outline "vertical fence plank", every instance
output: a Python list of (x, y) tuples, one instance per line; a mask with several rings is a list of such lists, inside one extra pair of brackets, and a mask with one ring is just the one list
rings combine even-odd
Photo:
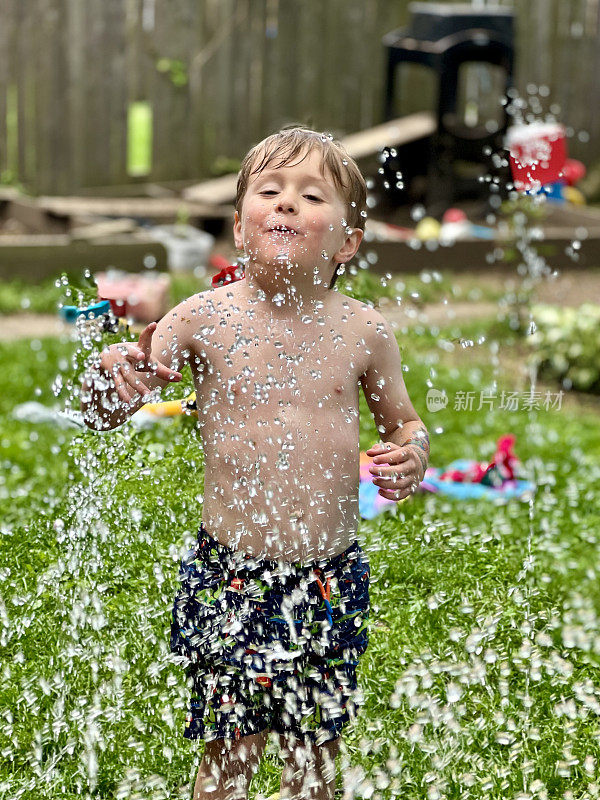
[(244, 69), (245, 65), (237, 59), (238, 54), (235, 49), (235, 32), (238, 25), (242, 23), (244, 9), (238, 0), (233, 0), (222, 7), (226, 15), (222, 20), (223, 28), (223, 38), (214, 58), (218, 91), (216, 102), (220, 110), (220, 127), (211, 164), (211, 169), (215, 167), (216, 159), (220, 157), (230, 158), (235, 155), (232, 147), (232, 143), (235, 137), (235, 131), (241, 120), (238, 119), (234, 101), (234, 87), (235, 75)]
[(105, 52), (109, 53), (107, 68), (109, 83), (107, 88), (108, 106), (107, 111), (110, 127), (110, 168), (109, 183), (122, 184), (127, 181), (127, 109), (126, 38), (127, 8), (124, 0), (105, 0)]
[(84, 185), (89, 187), (106, 185), (110, 170), (110, 121), (108, 112), (110, 101), (110, 84), (111, 76), (109, 68), (102, 68), (104, 57), (103, 47), (106, 42), (104, 0), (88, 0), (84, 5), (85, 12), (84, 27), (82, 31), (82, 39), (84, 43), (85, 63), (82, 79), (85, 88), (84, 101), (85, 105), (83, 133), (88, 156), (85, 162), (83, 176)]
[(592, 0), (591, 5), (590, 13), (596, 21), (593, 24), (593, 32), (591, 36), (593, 55), (590, 63), (592, 67), (590, 73), (593, 77), (589, 105), (589, 122), (588, 129), (590, 138), (589, 141), (595, 144), (597, 155), (600, 148), (600, 116), (598, 112), (600, 105), (600, 0)]
[(35, 47), (37, 39), (33, 22), (38, 19), (38, 0), (22, 0), (15, 5), (16, 36), (17, 42), (15, 68), (17, 99), (17, 114), (18, 120), (17, 145), (18, 179), (31, 188), (37, 184), (37, 155), (36, 148), (38, 117), (36, 106), (36, 68)]
[(85, 146), (85, 140), (81, 133), (84, 128), (86, 111), (85, 106), (84, 88), (85, 82), (81, 80), (85, 69), (85, 53), (83, 47), (82, 34), (85, 21), (85, 15), (83, 5), (79, 0), (68, 0), (64, 24), (67, 32), (67, 75), (63, 91), (68, 98), (69, 117), (64, 121), (69, 130), (70, 142), (70, 161), (71, 191), (75, 191), (83, 185), (84, 181), (86, 159), (88, 155)]
[(277, 38), (279, 34), (279, 0), (266, 0), (264, 27), (265, 34), (263, 64), (264, 64), (263, 79), (261, 90), (261, 132), (270, 131), (275, 127), (275, 123), (271, 115), (273, 110), (273, 99), (276, 95), (277, 88), (276, 81), (276, 73), (278, 68), (277, 59)]
[(300, 67), (301, 73), (295, 87), (295, 119), (300, 124), (317, 129), (321, 127), (320, 114), (322, 105), (321, 84), (321, 71), (320, 67), (323, 45), (322, 37), (316, 33), (321, 30), (321, 12), (320, 8), (322, 4), (319, 0), (303, 0), (296, 5), (299, 15), (296, 33), (297, 45), (301, 60)]
[(251, 13), (247, 31), (249, 43), (249, 54), (250, 62), (248, 70), (249, 74), (249, 115), (246, 140), (241, 150), (247, 150), (256, 143), (262, 137), (261, 120), (262, 111), (261, 104), (262, 85), (265, 78), (265, 66), (264, 62), (265, 40), (266, 10), (266, 0), (251, 0)]
[(184, 10), (182, 0), (158, 0), (155, 7), (155, 27), (153, 39), (155, 50), (155, 55), (153, 68), (156, 73), (152, 82), (153, 130), (153, 155), (152, 178), (158, 180), (177, 179), (181, 177), (182, 154), (185, 159), (185, 138), (183, 131), (187, 90), (185, 85), (178, 85), (179, 70), (177, 62), (183, 62), (184, 43), (175, 39), (178, 34), (185, 38), (185, 33), (182, 26)]
[(169, 23), (170, 3), (166, 0), (154, 0), (154, 27), (146, 30), (147, 98), (152, 108), (152, 154), (151, 179), (160, 180), (170, 173), (173, 150), (177, 149), (177, 144), (169, 141), (170, 115), (169, 99), (172, 88), (168, 72), (159, 71), (159, 60), (167, 58), (169, 54), (165, 48), (165, 41), (169, 33)]
[[(205, 133), (206, 150), (204, 156), (206, 174), (210, 173), (218, 156), (229, 156), (228, 135), (232, 124), (231, 117), (230, 89), (234, 65), (232, 61), (235, 57), (232, 47), (232, 33), (236, 20), (236, 0), (206, 0), (206, 39), (207, 57), (204, 70), (204, 96), (206, 120)], [(235, 69), (243, 69), (243, 64), (235, 64)]]
[(296, 122), (297, 104), (294, 95), (296, 82), (302, 79), (298, 73), (297, 54), (297, 33), (300, 14), (299, 5), (292, 0), (268, 0), (266, 10), (265, 48), (266, 52), (262, 99), (263, 108), (262, 127), (265, 134), (273, 132), (285, 124)]
[(212, 98), (216, 94), (214, 61), (212, 55), (213, 49), (212, 45), (217, 29), (218, 21), (217, 17), (218, 11), (213, 0), (205, 0), (202, 5), (202, 17), (201, 22), (202, 36), (200, 42), (201, 46), (195, 57), (199, 74), (199, 83), (200, 93), (197, 105), (200, 122), (201, 132), (200, 136), (202, 145), (200, 171), (201, 176), (208, 176), (214, 153), (217, 126), (215, 109)]
[(248, 127), (251, 113), (250, 104), (251, 63), (250, 41), (249, 32), (251, 28), (251, 16), (252, 12), (250, 0), (237, 0), (234, 19), (230, 36), (232, 69), (230, 75), (231, 84), (228, 92), (230, 99), (228, 112), (229, 124), (229, 140), (228, 151), (231, 156), (237, 158), (241, 157), (246, 148), (248, 139)]
[(321, 80), (323, 88), (323, 95), (326, 102), (321, 106), (320, 110), (323, 116), (323, 127), (335, 134), (339, 134), (339, 122), (343, 119), (344, 111), (343, 105), (344, 101), (340, 88), (340, 75), (347, 68), (347, 64), (350, 54), (340, 46), (340, 39), (338, 31), (339, 22), (342, 17), (344, 0), (331, 0), (331, 3), (323, 4), (325, 13), (323, 30), (332, 32), (329, 42), (324, 41)]
[(346, 5), (344, 15), (344, 24), (339, 26), (338, 39), (339, 57), (341, 65), (338, 90), (341, 95), (343, 107), (343, 113), (337, 125), (339, 135), (343, 135), (359, 129), (360, 125), (360, 93), (366, 88), (361, 78), (365, 65), (364, 57), (365, 47), (365, 36), (364, 19), (365, 3), (361, 0), (350, 0)]
[(184, 179), (190, 176), (194, 161), (194, 139), (197, 134), (195, 129), (196, 123), (191, 113), (192, 101), (191, 65), (197, 45), (196, 36), (198, 17), (198, 11), (197, 4), (191, 4), (186, 1), (182, 8), (182, 23), (185, 27), (185, 36), (181, 42), (182, 50), (180, 57), (183, 63), (186, 77), (186, 82), (178, 96), (180, 101), (182, 147), (180, 151), (180, 157), (179, 178)]
[(578, 56), (573, 53), (573, 59), (578, 64), (574, 66), (573, 89), (573, 97), (570, 118), (566, 123), (573, 126), (573, 136), (569, 143), (569, 155), (582, 157), (586, 160), (587, 145), (581, 137), (585, 137), (589, 132), (590, 124), (592, 120), (590, 113), (590, 98), (593, 94), (595, 80), (593, 71), (589, 69), (583, 70), (583, 75), (575, 77), (581, 70), (580, 64), (593, 65), (598, 44), (597, 34), (595, 30), (595, 20), (590, 13), (591, 3), (587, 0), (579, 0), (578, 18), (581, 34), (581, 43)]
[[(170, 21), (171, 34), (165, 47), (178, 61), (182, 62), (185, 75), (185, 84), (178, 86), (174, 84), (168, 86), (171, 103), (171, 116), (170, 135), (171, 143), (176, 145), (177, 163), (173, 176), (179, 179), (189, 176), (190, 165), (193, 161), (194, 148), (193, 144), (196, 133), (197, 121), (190, 113), (192, 99), (191, 66), (197, 46), (196, 35), (199, 20), (198, 9), (193, 7), (187, 0), (179, 0), (176, 16), (172, 15)], [(165, 91), (168, 85), (163, 85)]]
[[(129, 102), (145, 101), (150, 104), (152, 116), (151, 145), (151, 162), (149, 179), (154, 177), (154, 163), (156, 159), (154, 129), (157, 111), (154, 106), (155, 86), (158, 76), (156, 69), (156, 64), (158, 53), (155, 42), (156, 18), (156, 0), (136, 0), (136, 4), (132, 11), (135, 15), (132, 23), (135, 27), (132, 40), (132, 58), (138, 59), (135, 65), (136, 79), (129, 96)], [(143, 176), (137, 176), (142, 180), (147, 179)]]
[(193, 5), (194, 15), (190, 24), (193, 43), (189, 58), (189, 119), (191, 131), (189, 147), (190, 157), (190, 169), (187, 177), (201, 177), (205, 175), (203, 160), (205, 145), (204, 136), (206, 111), (203, 100), (203, 86), (205, 78), (203, 53), (205, 40), (204, 2)]
[(8, 0), (0, 0), (0, 19), (4, 20), (0, 28), (0, 53), (4, 53), (5, 57), (0, 59), (0, 174), (8, 169), (9, 164), (7, 120), (8, 116), (8, 94), (11, 81), (14, 58), (14, 50), (13, 45), (15, 38), (13, 4)]
[(126, 15), (125, 19), (126, 29), (126, 66), (128, 103), (136, 102), (145, 99), (143, 85), (143, 74), (141, 68), (141, 53), (143, 46), (142, 14), (143, 0), (126, 0)]
[(65, 194), (71, 188), (71, 173), (69, 114), (69, 98), (64, 89), (68, 81), (67, 74), (68, 28), (64, 24), (67, 13), (66, 0), (40, 0), (38, 6), (39, 16), (36, 21), (35, 34), (38, 44), (36, 55), (36, 135), (37, 179), (41, 192), (57, 191)]
[[(366, 0), (362, 5), (363, 18), (360, 24), (361, 41), (358, 67), (359, 69), (355, 102), (358, 106), (358, 114), (355, 127), (351, 130), (360, 130), (370, 126), (373, 120), (374, 109), (373, 104), (375, 88), (381, 81), (375, 80), (374, 70), (383, 62), (377, 16), (377, 0)], [(381, 112), (378, 106), (375, 118), (379, 122)], [(380, 76), (385, 75), (381, 65)]]
[[(51, 10), (48, 5), (49, 0), (35, 0), (38, 25), (33, 34), (36, 45), (33, 53), (28, 54), (36, 79), (34, 84), (35, 126), (33, 130), (35, 137), (36, 169), (36, 177), (41, 193), (47, 192), (50, 185), (51, 177), (48, 173), (48, 148), (49, 138), (48, 97), (50, 92), (48, 67), (48, 58), (52, 51), (51, 32), (51, 24), (48, 17)], [(21, 61), (20, 68), (24, 70), (28, 68)], [(30, 26), (30, 19), (26, 25)]]

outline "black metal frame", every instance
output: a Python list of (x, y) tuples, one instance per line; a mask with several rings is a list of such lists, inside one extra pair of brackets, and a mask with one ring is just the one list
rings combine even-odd
[[(429, 163), (422, 172), (428, 174), (429, 185), (426, 198), (440, 206), (449, 203), (461, 194), (460, 182), (452, 176), (452, 163), (457, 159), (484, 164), (483, 151), (487, 144), (495, 151), (500, 148), (509, 122), (509, 117), (505, 106), (500, 127), (491, 133), (483, 126), (469, 128), (456, 122), (456, 114), (459, 68), (466, 62), (481, 62), (501, 67), (505, 73), (505, 92), (513, 86), (514, 52), (513, 37), (493, 28), (491, 23), (489, 28), (469, 26), (436, 39), (418, 39), (411, 35), (411, 29), (400, 29), (386, 34), (382, 41), (388, 52), (384, 116), (386, 121), (393, 119), (396, 96), (396, 79), (398, 67), (406, 63), (421, 64), (434, 70), (438, 77), (437, 113), (437, 130), (429, 142)], [(449, 22), (456, 28), (457, 20), (453, 19)], [(475, 186), (469, 185), (469, 191), (475, 191)]]

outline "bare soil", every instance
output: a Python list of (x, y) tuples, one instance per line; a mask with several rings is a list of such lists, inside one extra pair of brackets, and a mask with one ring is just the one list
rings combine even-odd
[[(577, 307), (586, 302), (600, 303), (600, 269), (570, 269), (555, 278), (543, 279), (535, 289), (534, 296), (536, 302), (566, 306)], [(478, 283), (483, 288), (494, 290), (500, 294), (504, 289), (516, 287), (516, 281), (496, 272), (477, 276), (461, 274), (457, 276), (456, 283), (460, 286), (463, 280), (469, 285)]]
[(59, 336), (69, 332), (70, 326), (56, 315), (45, 314), (17, 313), (0, 317), (0, 341), (9, 341), (24, 338), (39, 338), (51, 336)]

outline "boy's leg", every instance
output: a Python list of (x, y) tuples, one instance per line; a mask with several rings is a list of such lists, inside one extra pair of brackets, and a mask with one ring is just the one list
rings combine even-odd
[(279, 734), (280, 750), (284, 762), (280, 786), (280, 800), (333, 800), (336, 782), (336, 774), (335, 759), (339, 751), (341, 736), (320, 745), (302, 741), (286, 733), (285, 737)]
[(268, 738), (268, 730), (261, 733), (249, 735), (231, 743), (231, 747), (227, 746), (223, 738), (207, 742), (194, 787), (193, 800), (244, 800), (248, 797), (248, 788), (253, 775), (258, 769)]

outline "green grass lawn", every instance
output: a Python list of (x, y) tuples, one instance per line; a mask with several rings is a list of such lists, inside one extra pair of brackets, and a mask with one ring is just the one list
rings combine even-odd
[[(69, 304), (74, 304), (76, 298), (66, 298), (64, 287), (55, 285), (61, 275), (56, 275), (45, 279), (34, 284), (18, 279), (7, 281), (0, 281), (0, 314), (10, 314), (23, 312), (52, 314), (57, 312), (60, 303)], [(196, 292), (204, 290), (209, 286), (210, 282), (209, 278), (203, 279), (196, 278), (193, 273), (170, 273), (171, 282), (170, 301), (174, 305)], [(79, 275), (73, 275), (77, 279), (81, 279)]]
[[(500, 434), (513, 432), (525, 474), (539, 486), (532, 503), (455, 502), (438, 495), (420, 495), (360, 526), (359, 535), (371, 562), (371, 642), (359, 669), (366, 704), (345, 735), (337, 777), (354, 784), (355, 797), (441, 800), (596, 797), (599, 791), (600, 635), (598, 573), (600, 426), (597, 416), (570, 403), (549, 411), (454, 410), (452, 403), (434, 414), (425, 409), (427, 381), (454, 397), (456, 392), (513, 389), (514, 374), (493, 367), (487, 343), (447, 353), (449, 338), (496, 335), (504, 344), (511, 333), (483, 321), (432, 333), (411, 332), (400, 337), (408, 390), (432, 437), (431, 465), (442, 466), (457, 457), (488, 459)], [(168, 635), (179, 560), (194, 539), (202, 511), (203, 459), (191, 417), (171, 420), (148, 431), (119, 430), (104, 436), (12, 420), (12, 406), (33, 399), (48, 405), (65, 403), (74, 343), (45, 338), (0, 344), (0, 366), (5, 378), (0, 404), (0, 493), (1, 657), (0, 797), (189, 798), (201, 749), (182, 738), (189, 693), (181, 667), (171, 662)], [(272, 744), (251, 789), (266, 794), (278, 789), (280, 761)], [(361, 450), (379, 439), (361, 396)], [(51, 384), (60, 372), (66, 385), (55, 398)], [(168, 391), (182, 395), (186, 387), (174, 387)]]

